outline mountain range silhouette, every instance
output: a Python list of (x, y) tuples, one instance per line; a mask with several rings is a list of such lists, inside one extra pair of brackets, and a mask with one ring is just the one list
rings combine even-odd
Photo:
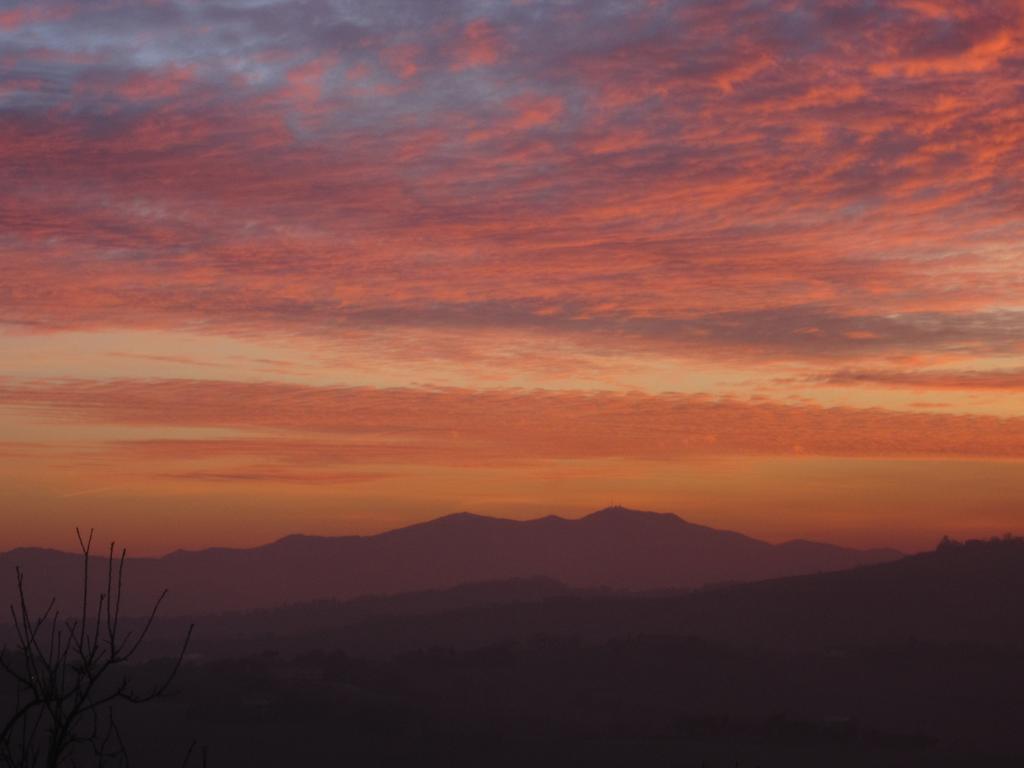
[[(754, 581), (793, 575), (837, 570), (898, 559), (902, 554), (892, 549), (856, 550), (802, 539), (775, 545), (737, 533), (687, 522), (676, 515), (634, 510), (614, 505), (575, 520), (552, 516), (523, 521), (460, 513), (370, 536), (327, 537), (291, 535), (264, 546), (248, 549), (213, 548), (196, 551), (177, 551), (160, 558), (130, 558), (126, 611), (142, 612), (165, 587), (169, 590), (162, 614), (198, 614), (274, 607), (288, 603), (447, 588), (464, 583), (542, 576), (576, 588), (606, 587), (617, 590), (691, 589), (717, 583)], [(0, 573), (22, 567), (31, 599), (45, 602), (56, 595), (59, 604), (79, 599), (81, 556), (52, 550), (21, 548), (0, 555)], [(14, 576), (0, 582), (0, 603), (9, 604), (14, 598)]]

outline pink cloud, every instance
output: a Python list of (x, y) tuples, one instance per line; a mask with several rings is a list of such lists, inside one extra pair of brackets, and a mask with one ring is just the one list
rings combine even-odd
[[(1, 194), (0, 323), (28, 331), (198, 328), (214, 334), (300, 334), (358, 349), (358, 355), (418, 362), (491, 359), (508, 374), (538, 362), (523, 350), (544, 342), (590, 358), (646, 354), (750, 361), (822, 361), (822, 370), (875, 367), (884, 356), (997, 356), (1018, 367), (1024, 318), (1020, 311), (1024, 118), (1018, 74), (1024, 16), (1012, 2), (757, 3), (732, 0), (643, 6), (628, 12), (618, 3), (563, 3), (528, 13), (511, 4), (470, 19), (434, 4), (415, 4), (404, 17), (366, 6), (362, 15), (331, 8), (314, 28), (288, 3), (185, 14), (175, 2), (148, 4), (127, 15), (106, 4), (78, 4), (64, 17), (45, 4), (47, 36), (8, 47), (0, 80), (0, 182), (18, 194)], [(97, 55), (94, 36), (113, 25), (124, 33)], [(146, 56), (126, 42), (147, 35)]]
[(500, 34), (493, 24), (483, 19), (478, 19), (467, 24), (462, 31), (461, 38), (455, 43), (452, 54), (453, 58), (452, 68), (458, 70), (495, 65), (499, 59), (503, 45)]

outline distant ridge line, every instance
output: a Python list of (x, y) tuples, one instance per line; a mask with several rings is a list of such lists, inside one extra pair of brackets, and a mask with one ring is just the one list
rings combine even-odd
[[(180, 550), (158, 557), (129, 558), (128, 572), (133, 594), (140, 600), (169, 589), (165, 610), (178, 614), (260, 609), (289, 603), (448, 588), (464, 583), (543, 577), (577, 588), (606, 588), (629, 591), (700, 588), (711, 584), (742, 582), (836, 570), (899, 559), (903, 554), (893, 549), (860, 550), (801, 540), (776, 545), (735, 532), (691, 523), (674, 514), (635, 510), (616, 504), (575, 519), (553, 515), (521, 520), (460, 512), (371, 535), (327, 536), (292, 534), (257, 547)], [(0, 569), (23, 567), (35, 600), (67, 600), (77, 594), (80, 564), (76, 556), (53, 551), (23, 549), (0, 555)], [(0, 580), (0, 603), (10, 602), (12, 585)]]

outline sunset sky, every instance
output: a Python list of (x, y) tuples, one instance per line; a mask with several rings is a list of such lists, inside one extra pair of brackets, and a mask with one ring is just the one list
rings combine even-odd
[(612, 503), (662, 511), (775, 541), (801, 536), (846, 544), (928, 548), (940, 537), (1024, 532), (1024, 9), (1021, 0), (549, 0), (266, 0), (5, 0), (0, 12), (0, 546), (73, 546), (73, 526), (93, 526), (140, 554), (216, 545), (251, 546), (291, 533), (369, 533), (460, 510), (511, 517), (577, 516)]

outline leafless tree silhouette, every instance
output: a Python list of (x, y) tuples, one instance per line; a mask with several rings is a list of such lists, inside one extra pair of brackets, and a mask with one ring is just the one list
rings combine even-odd
[(19, 768), (96, 765), (101, 766), (127, 765), (128, 756), (116, 716), (119, 706), (144, 704), (165, 695), (181, 666), (194, 628), (190, 625), (169, 673), (141, 688), (130, 664), (147, 637), (167, 590), (156, 600), (146, 619), (133, 630), (125, 627), (121, 616), (126, 550), (116, 557), (114, 544), (109, 545), (104, 588), (94, 598), (91, 592), (90, 571), (93, 531), (86, 537), (75, 529), (84, 560), (81, 605), (77, 615), (62, 617), (54, 598), (42, 612), (34, 614), (26, 597), (24, 573), (17, 568), (18, 603), (9, 607), (15, 635), (15, 648), (0, 650), (0, 672), (14, 687), (14, 709), (0, 732), (0, 766)]

